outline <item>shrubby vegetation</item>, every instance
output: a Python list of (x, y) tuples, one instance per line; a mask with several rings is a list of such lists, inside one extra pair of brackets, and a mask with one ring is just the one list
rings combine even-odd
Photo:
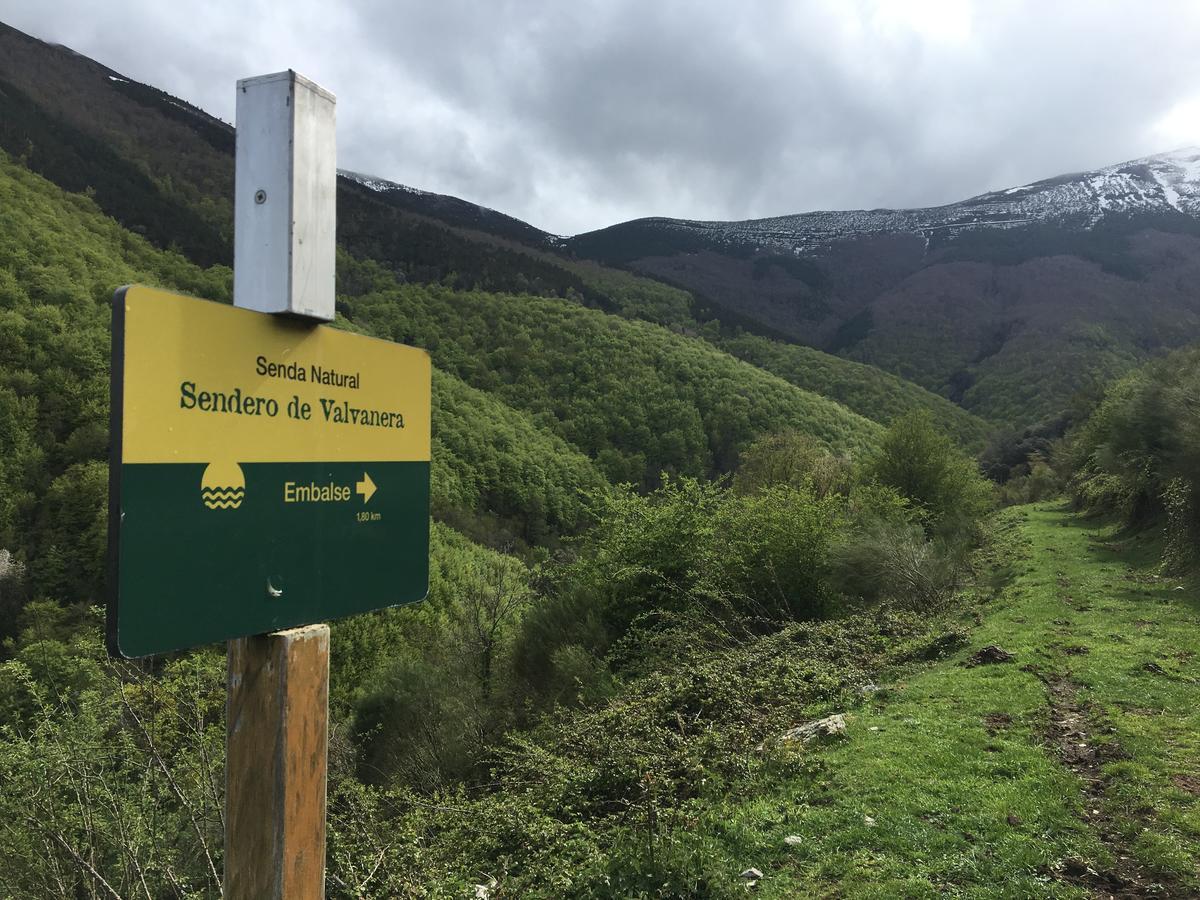
[[(930, 591), (922, 560), (955, 563), (922, 529), (949, 520), (939, 506), (960, 482), (963, 458), (918, 418), (895, 425), (875, 455), (832, 482), (820, 474), (838, 469), (803, 435), (761, 441), (747, 455), (759, 458), (755, 478), (736, 491), (724, 484), (672, 477), (645, 497), (627, 488), (595, 498), (596, 525), (573, 542), (569, 558), (539, 573), (438, 525), (434, 530), (432, 591), (426, 605), (354, 618), (334, 627), (330, 890), (331, 896), (451, 895), (493, 875), (516, 895), (558, 896), (565, 892), (620, 896), (666, 883), (678, 895), (727, 885), (685, 826), (693, 812), (766, 766), (793, 764), (786, 750), (751, 754), (800, 719), (861, 702), (859, 688), (890, 669), (958, 647), (963, 636), (929, 614), (946, 598)], [(44, 856), (45, 863), (8, 868), (0, 877), (5, 890), (35, 896), (93, 889), (104, 876), (118, 893), (146, 884), (150, 894), (214, 892), (220, 871), (221, 655), (201, 650), (148, 669), (107, 661), (98, 643), (98, 620), (48, 603), (28, 605), (0, 672), (2, 817), (21, 826), (0, 833), (0, 853)], [(868, 598), (848, 592), (845, 549), (878, 540), (878, 528), (898, 529), (923, 555), (918, 579), (900, 567)], [(916, 441), (933, 450), (910, 496), (873, 478), (905, 469), (892, 455)]]
[(975, 462), (958, 451), (947, 437), (937, 431), (926, 414), (916, 412), (897, 420), (888, 431), (879, 450), (866, 462), (865, 473), (867, 478), (879, 484), (893, 489), (912, 503), (918, 519), (929, 534), (943, 537), (961, 533), (977, 524), (992, 502), (989, 486), (982, 478)]
[[(515, 643), (516, 674), (525, 682), (519, 702), (545, 706), (604, 697), (627, 673), (652, 670), (658, 661), (652, 649), (675, 634), (749, 634), (769, 632), (790, 621), (834, 618), (865, 603), (885, 603), (931, 610), (942, 606), (963, 582), (967, 554), (979, 539), (979, 518), (989, 508), (991, 489), (947, 438), (938, 438), (926, 419), (916, 417), (896, 423), (885, 437), (882, 449), (855, 465), (832, 456), (812, 439), (798, 433), (767, 438), (752, 446), (734, 485), (668, 477), (659, 488), (644, 496), (626, 488), (608, 495), (596, 506), (597, 525), (573, 543), (574, 556), (544, 578), (542, 596), (530, 609)], [(928, 451), (916, 477), (890, 484), (883, 479), (908, 471), (901, 457), (914, 441), (923, 441)]]
[(109, 660), (98, 636), (104, 626), (99, 614), (78, 617), (52, 602), (34, 602), (20, 614), (18, 638), (7, 643), (0, 673), (0, 806), (7, 827), (0, 829), (0, 893), (16, 897), (216, 896), (219, 892), (222, 842), (225, 672), (224, 655), (207, 649), (152, 667)]
[(1083, 509), (1117, 515), (1130, 527), (1164, 524), (1166, 540), (1163, 563), (1176, 572), (1194, 565), (1200, 526), (1200, 412), (1194, 403), (1200, 383), (1197, 373), (1200, 349), (1190, 348), (1155, 361), (1112, 384), (1091, 416), (1071, 433), (1056, 454), (1058, 466), (1070, 475), (1069, 487), (1076, 504)]
[[(486, 785), (447, 785), (431, 792), (395, 779), (381, 787), (355, 779), (343, 735), (335, 728), (331, 750), (328, 883), (329, 897), (459, 897), (494, 876), (509, 896), (624, 896), (663, 888), (676, 897), (708, 892), (722, 897), (732, 888), (703, 838), (690, 832), (688, 823), (697, 812), (767, 768), (804, 764), (784, 747), (757, 754), (754, 748), (801, 719), (862, 703), (861, 686), (915, 660), (935, 657), (960, 645), (962, 633), (911, 613), (883, 612), (825, 623), (792, 624), (762, 638), (733, 642), (699, 641), (690, 633), (678, 633), (670, 669), (630, 679), (617, 699), (589, 707), (558, 707), (532, 731), (507, 738), (493, 749)], [(90, 633), (74, 637), (56, 605), (31, 607), (0, 675), (5, 721), (0, 732), (0, 811), (7, 826), (0, 830), (0, 890), (15, 896), (216, 896), (222, 869), (223, 661), (219, 652), (196, 652), (152, 669), (109, 661)]]

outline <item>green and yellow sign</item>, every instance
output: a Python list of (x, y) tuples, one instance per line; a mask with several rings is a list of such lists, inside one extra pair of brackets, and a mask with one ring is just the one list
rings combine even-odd
[(116, 293), (113, 320), (109, 643), (110, 653), (135, 657), (281, 629), (423, 599), (428, 585), (431, 364), (425, 351), (338, 330), (133, 285)]

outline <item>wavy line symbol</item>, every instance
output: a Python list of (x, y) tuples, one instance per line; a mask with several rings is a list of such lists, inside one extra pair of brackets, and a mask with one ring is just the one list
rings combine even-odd
[(210, 463), (203, 473), (200, 492), (203, 503), (208, 509), (236, 509), (242, 504), (245, 494), (245, 484), (244, 475), (238, 463)]

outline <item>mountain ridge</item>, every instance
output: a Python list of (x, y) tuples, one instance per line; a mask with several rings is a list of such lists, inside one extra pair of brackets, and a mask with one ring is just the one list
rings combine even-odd
[[(28, 168), (71, 192), (89, 193), (107, 214), (160, 247), (174, 246), (201, 263), (231, 263), (234, 127), (153, 87), (141, 85), (110, 68), (0, 25), (0, 147)], [(505, 214), (457, 199), (343, 169), (338, 180), (338, 241), (356, 260), (373, 259), (401, 283), (450, 286), (456, 289), (554, 297), (631, 319), (643, 319), (682, 333), (699, 333), (693, 297), (656, 281), (567, 256), (549, 245), (547, 234)], [(848, 410), (883, 424), (904, 408), (924, 407), (966, 446), (980, 445), (988, 425), (917, 386), (880, 372), (875, 376), (839, 359), (809, 357), (787, 366), (787, 378), (794, 386), (828, 395), (831, 380), (854, 385), (837, 399), (849, 402)], [(359, 288), (349, 260), (339, 261), (339, 294), (354, 294)]]
[[(910, 234), (924, 238), (927, 251), (937, 231), (957, 232), (983, 228), (1016, 228), (1045, 222), (1091, 228), (1109, 214), (1174, 213), (1200, 218), (1200, 147), (1186, 147), (1092, 170), (1057, 175), (1023, 185), (988, 192), (948, 204), (927, 207), (820, 210), (741, 220), (700, 220), (660, 216), (642, 217), (559, 240), (566, 249), (586, 248), (595, 236), (630, 226), (676, 229), (715, 244), (769, 247), (801, 255), (817, 253), (838, 241), (883, 234)], [(620, 257), (601, 254), (597, 257), (619, 263)]]
[[(382, 194), (400, 192), (473, 206), (484, 216), (495, 216), (521, 223), (552, 246), (570, 247), (572, 242), (588, 235), (635, 223), (673, 226), (736, 235), (741, 230), (761, 243), (787, 245), (790, 238), (800, 237), (802, 246), (789, 245), (795, 253), (808, 249), (802, 242), (811, 234), (816, 247), (822, 234), (844, 237), (885, 232), (910, 231), (917, 233), (938, 229), (1022, 225), (1049, 219), (1082, 219), (1093, 225), (1107, 213), (1174, 210), (1192, 216), (1200, 216), (1200, 146), (1192, 145), (1121, 162), (1095, 169), (1066, 172), (1021, 185), (989, 191), (950, 203), (919, 207), (885, 207), (813, 210), (734, 220), (709, 220), (659, 215), (639, 217), (571, 235), (555, 235), (503, 212), (456, 196), (440, 194), (368, 173), (340, 170), (338, 174)], [(840, 229), (803, 228), (805, 221), (823, 222), (830, 217), (842, 217), (851, 227)], [(957, 219), (950, 218), (954, 211), (963, 211)], [(1019, 218), (1004, 218), (1023, 213)]]

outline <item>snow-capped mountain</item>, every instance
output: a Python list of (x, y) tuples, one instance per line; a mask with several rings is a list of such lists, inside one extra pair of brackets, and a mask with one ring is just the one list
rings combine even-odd
[(698, 312), (747, 331), (758, 331), (886, 368), (996, 420), (1030, 421), (1062, 411), (1072, 394), (1125, 369), (1152, 349), (1182, 346), (1200, 336), (1200, 332), (1200, 147), (1189, 148), (986, 193), (957, 203), (923, 209), (814, 212), (738, 222), (640, 219), (568, 239), (563, 246), (574, 254), (629, 268), (693, 292)]
[(1143, 213), (1179, 213), (1200, 218), (1200, 148), (1193, 147), (1122, 163), (1089, 172), (1065, 175), (981, 195), (949, 205), (918, 209), (886, 209), (812, 212), (734, 222), (704, 221), (656, 218), (639, 220), (640, 225), (681, 231), (720, 244), (747, 244), (804, 254), (849, 237), (887, 233), (921, 234), (928, 240), (940, 235), (949, 236), (968, 230), (1013, 228), (1042, 222), (1089, 228), (1109, 216)]

